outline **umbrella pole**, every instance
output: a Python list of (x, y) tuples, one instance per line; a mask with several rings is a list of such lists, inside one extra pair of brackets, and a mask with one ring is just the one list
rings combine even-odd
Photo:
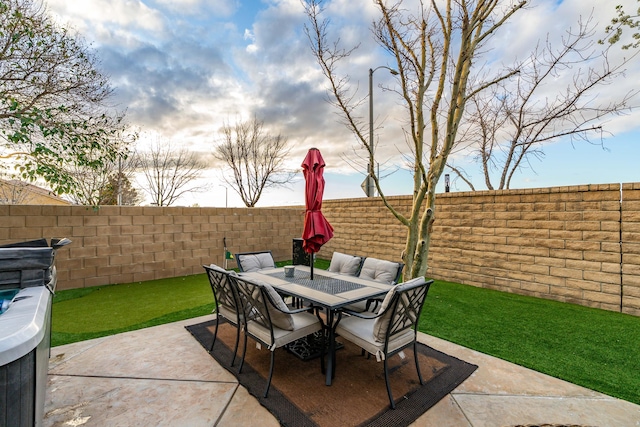
[(312, 253), (310, 255), (310, 279), (313, 280), (314, 278), (314, 255), (316, 254)]

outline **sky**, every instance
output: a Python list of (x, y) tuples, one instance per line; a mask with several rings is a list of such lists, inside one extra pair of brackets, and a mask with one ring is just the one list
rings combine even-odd
[[(344, 159), (353, 157), (356, 141), (327, 100), (327, 82), (314, 58), (303, 30), (307, 19), (299, 0), (44, 0), (50, 12), (61, 24), (77, 30), (101, 60), (101, 69), (112, 79), (114, 107), (127, 111), (127, 121), (140, 132), (139, 151), (156, 139), (190, 149), (210, 165), (198, 182), (208, 190), (185, 195), (176, 206), (243, 206), (239, 196), (222, 179), (222, 165), (211, 156), (223, 125), (258, 117), (271, 133), (286, 136), (292, 146), (286, 167), (299, 172), (290, 187), (266, 190), (257, 206), (304, 205), (304, 183), (300, 165), (310, 147), (320, 148), (325, 161), (325, 199), (365, 197), (361, 186), (366, 169), (357, 170)], [(544, 147), (545, 156), (517, 172), (510, 188), (527, 188), (638, 181), (640, 121), (637, 108), (624, 115), (603, 120), (607, 134), (602, 144), (558, 140)], [(629, 12), (637, 7), (637, 0), (533, 0), (531, 8), (517, 15), (497, 33), (486, 51), (488, 62), (523, 56), (548, 36), (554, 41), (570, 26), (593, 12), (599, 35), (614, 13), (615, 4), (623, 4)], [(377, 144), (376, 155), (384, 160), (382, 175), (395, 171), (381, 181), (387, 195), (411, 194), (412, 176), (403, 166), (407, 148), (400, 130), (405, 113), (398, 98), (384, 87), (397, 87), (397, 80), (383, 68), (374, 72), (374, 112)], [(376, 45), (369, 27), (377, 12), (371, 0), (332, 0), (327, 4), (334, 32), (346, 46), (360, 44), (343, 68), (361, 98), (368, 94), (368, 68), (393, 65), (392, 59)], [(592, 97), (602, 103), (637, 87), (640, 57), (627, 66), (626, 73)], [(478, 191), (486, 189), (481, 172), (468, 153), (456, 152), (451, 160), (466, 169)], [(451, 191), (469, 191), (469, 187), (452, 176)], [(562, 76), (558, 77), (549, 91), (562, 90)], [(618, 50), (618, 58), (632, 52)], [(636, 97), (633, 105), (640, 105), (640, 97)], [(445, 191), (441, 181), (437, 191)]]

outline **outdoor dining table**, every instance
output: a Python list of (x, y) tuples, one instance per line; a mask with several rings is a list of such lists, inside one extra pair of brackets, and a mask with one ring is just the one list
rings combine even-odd
[(335, 370), (335, 356), (336, 346), (334, 325), (337, 312), (342, 308), (357, 302), (385, 295), (389, 289), (389, 285), (353, 276), (339, 274), (323, 270), (315, 270), (312, 280), (310, 276), (310, 267), (297, 265), (293, 277), (286, 277), (284, 268), (263, 269), (258, 271), (244, 273), (240, 275), (260, 280), (270, 284), (279, 292), (307, 301), (316, 306), (323, 308), (326, 314), (326, 326), (329, 334), (328, 341), (329, 346), (326, 373), (326, 385), (331, 385)]

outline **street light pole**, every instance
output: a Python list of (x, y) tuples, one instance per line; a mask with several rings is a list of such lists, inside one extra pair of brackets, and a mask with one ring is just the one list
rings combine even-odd
[(373, 75), (375, 71), (381, 68), (387, 69), (393, 75), (398, 75), (397, 71), (386, 66), (379, 66), (374, 69), (369, 68), (369, 129), (370, 159), (368, 168), (368, 172), (367, 187), (367, 197), (373, 197), (375, 192), (374, 187), (375, 183), (373, 179), (376, 175), (375, 169), (374, 152), (374, 135), (373, 112)]
[(123, 205), (122, 204), (122, 157), (118, 155), (118, 172), (117, 195), (117, 199), (116, 204), (119, 206)]
[(228, 206), (228, 190), (227, 186), (225, 186), (220, 184), (218, 185), (224, 188), (225, 188), (225, 208), (229, 207)]

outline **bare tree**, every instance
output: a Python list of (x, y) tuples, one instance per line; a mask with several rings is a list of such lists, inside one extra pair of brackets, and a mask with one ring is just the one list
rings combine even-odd
[(77, 165), (69, 165), (67, 172), (75, 179), (75, 191), (67, 197), (75, 204), (87, 206), (99, 206), (104, 204), (100, 193), (108, 184), (108, 180), (109, 174), (113, 172), (113, 164), (104, 164), (104, 168), (98, 169), (88, 167), (84, 167)]
[[(478, 94), (471, 100), (465, 125), (465, 134), (477, 161), (481, 164), (486, 188), (491, 189), (508, 189), (515, 172), (530, 164), (529, 157), (542, 158), (544, 154), (544, 145), (564, 137), (591, 142), (594, 135), (602, 144), (602, 136), (605, 131), (604, 120), (614, 115), (630, 111), (630, 101), (639, 91), (629, 91), (619, 99), (605, 103), (598, 101), (600, 92), (619, 78), (623, 78), (624, 68), (637, 54), (625, 59), (614, 65), (609, 57), (609, 48), (599, 52), (595, 48), (593, 25), (589, 19), (578, 23), (577, 31), (568, 30), (561, 43), (551, 43), (548, 39), (543, 49), (535, 49), (527, 60), (517, 65), (519, 73), (511, 79), (500, 82), (489, 90)], [(452, 167), (453, 171), (475, 191), (475, 188), (460, 169)], [(556, 87), (562, 75), (571, 82), (565, 87)], [(493, 182), (494, 171), (499, 175), (497, 181)]]
[(284, 163), (290, 150), (287, 139), (280, 134), (273, 135), (264, 130), (264, 122), (254, 117), (251, 121), (238, 122), (233, 126), (226, 124), (222, 129), (223, 136), (219, 145), (215, 148), (214, 156), (225, 163), (229, 170), (230, 178), (225, 175), (224, 179), (240, 196), (244, 204), (248, 207), (254, 207), (259, 200), (265, 188), (283, 186), (290, 183), (295, 173), (285, 170)]
[[(510, 17), (526, 5), (528, 1), (468, 0), (420, 1), (416, 11), (404, 9), (401, 1), (391, 2), (374, 0), (381, 16), (373, 23), (373, 32), (377, 42), (394, 58), (400, 87), (398, 93), (407, 111), (405, 130), (407, 140), (413, 153), (413, 202), (408, 216), (390, 204), (375, 174), (371, 175), (384, 204), (408, 231), (402, 258), (405, 264), (405, 279), (425, 275), (432, 228), (436, 211), (435, 197), (436, 185), (444, 170), (448, 158), (455, 145), (458, 129), (468, 100), (477, 93), (490, 87), (513, 73), (499, 74), (483, 80), (470, 78), (473, 64), (482, 53), (482, 46)], [(354, 51), (342, 49), (338, 42), (330, 42), (327, 35), (328, 21), (321, 18), (324, 11), (321, 0), (305, 1), (306, 12), (311, 23), (307, 30), (313, 52), (329, 82), (334, 101), (350, 129), (370, 154), (369, 164), (375, 164), (373, 142), (369, 141), (364, 123), (353, 112), (358, 100), (349, 91), (348, 78), (338, 76), (337, 65)]]
[(152, 204), (158, 206), (172, 206), (180, 197), (189, 192), (203, 191), (208, 187), (195, 183), (207, 166), (200, 159), (197, 153), (191, 152), (184, 148), (175, 148), (171, 142), (157, 140), (148, 151), (137, 153), (138, 166), (146, 181), (146, 185), (142, 185), (144, 191), (151, 196)]
[(134, 154), (127, 155), (123, 154), (114, 161), (105, 161), (100, 169), (75, 165), (69, 165), (68, 173), (74, 178), (76, 191), (68, 196), (76, 204), (89, 206), (112, 205), (138, 205), (143, 199), (132, 186), (131, 182), (137, 169), (138, 159)]
[(7, 180), (0, 178), (0, 204), (26, 204), (32, 194), (29, 191), (29, 183), (15, 179), (9, 179)]
[[(83, 166), (100, 168), (104, 160), (114, 160), (118, 150), (112, 143), (111, 135), (124, 127), (122, 121), (124, 115), (112, 112), (105, 103), (112, 93), (108, 77), (99, 71), (99, 62), (81, 38), (53, 21), (40, 0), (3, 0), (0, 4), (0, 161), (6, 160), (5, 169), (16, 163), (21, 178), (32, 181), (39, 177), (44, 179), (58, 194), (73, 191), (75, 182), (65, 166), (71, 162)], [(102, 155), (96, 156), (89, 154), (98, 150)]]

